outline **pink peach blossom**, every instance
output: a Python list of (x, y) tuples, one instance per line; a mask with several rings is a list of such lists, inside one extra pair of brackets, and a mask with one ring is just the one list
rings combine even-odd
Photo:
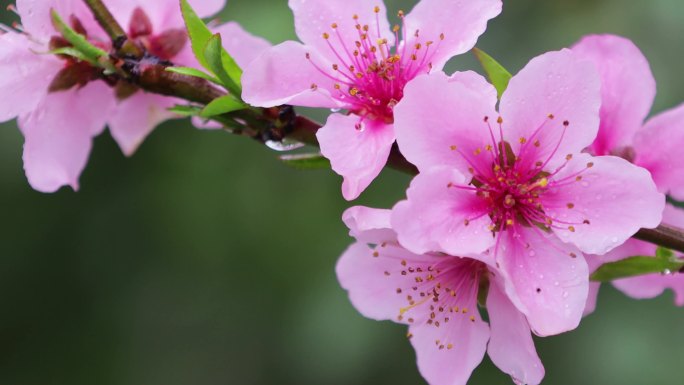
[(421, 170), (407, 191), (407, 199), (393, 208), (392, 224), (402, 245), (415, 253), (442, 251), (452, 255), (490, 252), (506, 279), (506, 292), (539, 336), (554, 334), (575, 328), (580, 321), (588, 291), (588, 269), (582, 253), (603, 254), (622, 244), (641, 228), (659, 226), (665, 199), (657, 190), (648, 172), (618, 157), (606, 156), (594, 157), (581, 151), (594, 141), (599, 127), (600, 80), (592, 63), (580, 59), (568, 49), (542, 55), (534, 59), (512, 79), (500, 102), (499, 112), (495, 111), (496, 93), (482, 77), (476, 83), (470, 75), (467, 82), (438, 73), (414, 79), (406, 88), (404, 98), (395, 108), (397, 141), (401, 152)]
[(577, 55), (595, 64), (601, 76), (602, 90), (601, 124), (597, 138), (588, 148), (594, 155), (618, 155), (650, 171), (660, 192), (673, 196), (676, 199), (684, 200), (684, 173), (678, 165), (675, 156), (684, 144), (684, 104), (656, 115), (644, 122), (651, 109), (656, 93), (656, 84), (647, 60), (638, 48), (629, 40), (615, 35), (592, 35), (584, 38), (572, 48)]
[[(611, 35), (591, 35), (584, 38), (571, 48), (577, 55), (594, 63), (601, 75), (602, 89), (601, 125), (596, 139), (588, 149), (595, 155), (613, 154), (624, 158), (650, 171), (659, 190), (680, 199), (684, 199), (684, 171), (674, 157), (684, 144), (684, 105), (657, 115), (643, 123), (652, 107), (656, 92), (656, 84), (647, 59), (633, 42), (622, 37)], [(613, 283), (618, 289), (635, 298), (653, 298), (669, 288), (675, 291), (677, 305), (684, 306), (684, 275), (676, 273), (670, 275), (654, 274), (618, 280)], [(604, 263), (638, 255), (644, 256), (655, 255), (656, 245), (631, 239), (622, 246), (603, 256), (587, 256), (592, 271)], [(664, 213), (664, 222), (676, 226), (684, 226), (684, 215), (681, 210), (668, 205)], [(590, 314), (595, 308), (600, 283), (592, 283), (585, 313)]]
[[(109, 125), (112, 135), (126, 155), (131, 155), (147, 135), (162, 121), (177, 117), (166, 110), (181, 100), (151, 94), (132, 88), (125, 97), (117, 96), (123, 82), (105, 78), (90, 66), (77, 60), (46, 54), (51, 49), (62, 47), (66, 44), (51, 24), (50, 12), (52, 8), (94, 44), (110, 50), (110, 40), (96, 22), (82, 0), (17, 0), (17, 9), (22, 25), (21, 32), (8, 30), (0, 36), (0, 71), (14, 76), (4, 76), (0, 83), (0, 122), (18, 117), (19, 126), (25, 138), (24, 165), (28, 180), (34, 189), (44, 192), (54, 192), (66, 184), (78, 190), (78, 179), (86, 164), (92, 144), (92, 138), (98, 135)], [(105, 4), (110, 7), (118, 21), (127, 28), (129, 35), (160, 59), (187, 66), (198, 66), (189, 46), (177, 1), (106, 0)], [(228, 32), (232, 36), (226, 41), (233, 42), (238, 38), (244, 39), (244, 51), (234, 44), (230, 47), (238, 62), (246, 63), (260, 52), (253, 52), (253, 47), (267, 48), (268, 44), (260, 39), (253, 38), (234, 24), (218, 27), (217, 32)], [(201, 16), (208, 16), (223, 8), (225, 0), (197, 0), (193, 2)]]
[(435, 69), (439, 71), (450, 58), (470, 50), (485, 30), (487, 22), (501, 12), (501, 0), (473, 0), (467, 1), (421, 0), (409, 14), (398, 13), (404, 28), (397, 26), (391, 30), (384, 5), (380, 0), (369, 2), (365, 0), (290, 0), (289, 5), (294, 13), (296, 32), (303, 44), (291, 41), (285, 42), (266, 52), (245, 71), (243, 99), (254, 106), (269, 107), (285, 104), (347, 110), (350, 114), (332, 114), (317, 136), (323, 155), (330, 159), (334, 171), (344, 177), (342, 189), (344, 197), (349, 200), (355, 199), (377, 176), (385, 165), (395, 139), (393, 127), (394, 119), (393, 108), (403, 96), (403, 89), (412, 78)]
[[(481, 361), (486, 350), (494, 363), (503, 371), (512, 376), (516, 383), (539, 384), (544, 376), (544, 369), (537, 355), (527, 321), (506, 296), (502, 277), (497, 268), (479, 260), (432, 253), (421, 255), (412, 253), (398, 244), (396, 235), (390, 226), (390, 211), (358, 207), (345, 211), (344, 220), (357, 241), (344, 252), (335, 268), (342, 287), (348, 291), (351, 302), (366, 317), (377, 320), (391, 320), (409, 326), (408, 336), (416, 352), (419, 370), (430, 385), (450, 385), (465, 384), (475, 368)], [(478, 295), (485, 299), (489, 318), (489, 325), (481, 319), (478, 307)], [(479, 291), (488, 285), (486, 296)]]

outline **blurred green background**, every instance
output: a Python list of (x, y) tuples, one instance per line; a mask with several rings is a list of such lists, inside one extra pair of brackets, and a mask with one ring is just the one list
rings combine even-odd
[[(199, 131), (184, 121), (162, 125), (130, 160), (123, 156), (107, 133), (98, 138), (79, 193), (65, 190), (50, 196), (31, 191), (22, 172), (22, 138), (13, 121), (0, 129), (0, 384), (17, 385), (143, 384), (148, 385), (205, 384), (266, 385), (344, 385), (423, 384), (402, 326), (365, 320), (354, 310), (335, 281), (334, 268), (337, 257), (351, 241), (339, 217), (347, 205), (340, 197), (340, 179), (330, 171), (299, 172), (280, 165), (274, 153), (248, 140), (216, 132)], [(478, 45), (516, 72), (534, 55), (568, 46), (587, 33), (612, 32), (634, 39), (649, 58), (659, 85), (656, 112), (684, 101), (684, 78), (680, 73), (684, 55), (684, 2), (677, 0), (510, 0)], [(601, 293), (598, 312), (587, 318), (577, 331), (536, 342), (547, 371), (545, 384), (681, 384), (684, 359), (684, 311), (673, 306), (671, 293), (650, 301), (633, 301), (606, 286)], [(247, 29), (277, 42), (294, 37), (292, 18), (285, 1), (231, 0), (221, 18), (241, 21)], [(409, 178), (388, 170), (357, 203), (387, 208), (402, 197)], [(475, 371), (470, 384), (510, 384), (510, 380), (487, 360)], [(451, 69), (476, 67), (468, 54), (452, 62)], [(410, 9), (414, 1), (389, 0), (389, 10)], [(5, 23), (13, 16), (4, 12)]]

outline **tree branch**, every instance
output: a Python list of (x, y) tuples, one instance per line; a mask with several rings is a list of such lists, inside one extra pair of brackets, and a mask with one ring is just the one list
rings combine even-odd
[(642, 229), (634, 235), (634, 238), (652, 243), (663, 247), (681, 252), (684, 252), (684, 230), (666, 224), (662, 224), (654, 229)]
[(86, 5), (90, 8), (99, 24), (105, 31), (112, 41), (115, 47), (122, 45), (127, 39), (127, 35), (125, 31), (115, 19), (107, 7), (103, 3), (101, 0), (85, 0)]
[[(143, 49), (129, 40), (125, 32), (101, 0), (84, 0), (112, 41), (119, 59), (124, 61), (123, 69), (126, 80), (149, 92), (180, 98), (190, 102), (205, 105), (226, 93), (205, 80), (198, 78), (166, 71), (167, 65), (161, 61), (143, 64), (145, 53)], [(263, 109), (252, 108), (221, 116), (219, 120), (232, 119), (243, 122), (250, 135), (259, 141), (292, 139), (314, 146), (319, 146), (315, 135), (322, 125), (305, 117), (297, 115), (291, 106), (282, 106), (277, 108)], [(654, 229), (642, 229), (634, 235), (634, 238), (684, 253), (684, 230), (664, 224)], [(395, 143), (390, 154), (387, 165), (399, 171), (414, 175), (418, 173), (417, 168), (406, 160)]]
[(91, 10), (98, 23), (105, 31), (111, 40), (113, 46), (118, 53), (124, 55), (131, 55), (139, 58), (143, 56), (143, 50), (134, 43), (130, 41), (124, 29), (116, 20), (109, 10), (101, 0), (84, 0), (86, 4)]

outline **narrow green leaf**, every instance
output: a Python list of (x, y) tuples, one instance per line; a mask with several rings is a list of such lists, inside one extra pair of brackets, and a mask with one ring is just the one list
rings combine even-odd
[(604, 264), (595, 272), (590, 277), (592, 281), (601, 282), (608, 282), (618, 279), (631, 277), (654, 273), (660, 273), (677, 272), (684, 268), (684, 261), (669, 257), (664, 257), (637, 256), (610, 263)]
[(236, 111), (247, 108), (247, 105), (242, 102), (237, 100), (231, 95), (227, 95), (218, 98), (214, 100), (205, 107), (201, 112), (200, 116), (204, 118), (209, 118), (218, 115), (220, 115)]
[(61, 55), (70, 56), (77, 59), (81, 61), (87, 62), (93, 65), (98, 65), (98, 61), (94, 61), (88, 57), (80, 51), (72, 47), (64, 47), (60, 48), (47, 52), (40, 54), (53, 55)]
[(96, 64), (100, 62), (100, 59), (107, 58), (109, 53), (95, 46), (88, 42), (87, 38), (73, 30), (60, 16), (53, 8), (51, 11), (51, 16), (52, 22), (56, 30), (61, 33), (62, 36), (73, 45), (73, 49), (77, 50), (83, 54), (83, 59), (91, 63)]
[(187, 0), (180, 0), (182, 14), (185, 22), (189, 37), (191, 41), (192, 49), (197, 59), (203, 67), (209, 69), (207, 62), (204, 56), (204, 49), (209, 39), (211, 38), (212, 34), (206, 25), (189, 4)]
[(279, 157), (281, 161), (287, 165), (293, 168), (301, 170), (328, 169), (331, 167), (329, 160), (325, 158), (319, 153), (313, 153), (309, 154), (285, 155)]
[(216, 34), (209, 39), (204, 50), (204, 54), (210, 71), (215, 74), (224, 86), (227, 89), (234, 95), (241, 96), (241, 86), (229, 75), (224, 66), (224, 61), (223, 59), (225, 51), (222, 45), (222, 40), (220, 35)]
[(190, 67), (167, 67), (166, 71), (180, 74), (204, 79), (219, 85), (222, 85), (220, 81), (213, 76), (197, 69)]
[(203, 108), (195, 106), (187, 105), (176, 105), (176, 106), (169, 108), (168, 111), (172, 112), (179, 115), (189, 117), (196, 116), (200, 116)]
[(501, 98), (509, 83), (512, 76), (504, 67), (485, 52), (477, 48), (473, 48), (473, 52), (485, 71), (489, 80), (497, 90), (499, 99)]
[(656, 258), (659, 258), (665, 260), (670, 260), (675, 257), (674, 256), (674, 252), (673, 251), (663, 247), (659, 246), (656, 250)]
[[(204, 68), (213, 72), (218, 76), (220, 75), (214, 71), (217, 67), (216, 63), (209, 64), (209, 58), (205, 57), (208, 44), (213, 35), (207, 26), (191, 7), (187, 0), (181, 0), (181, 8), (191, 42), (193, 51), (197, 59)], [(233, 58), (228, 54), (222, 46), (219, 50), (222, 71), (232, 80), (232, 84), (225, 84), (228, 89), (234, 94), (238, 96), (241, 94), (241, 81), (242, 71)]]

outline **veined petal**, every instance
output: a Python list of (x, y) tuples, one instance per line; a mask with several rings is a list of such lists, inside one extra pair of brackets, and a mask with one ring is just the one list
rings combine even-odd
[[(351, 61), (347, 52), (353, 50), (355, 42), (361, 40), (360, 35), (366, 32), (369, 36), (369, 40), (373, 45), (381, 38), (388, 39), (389, 43), (394, 43), (394, 34), (390, 32), (390, 27), (387, 17), (387, 12), (382, 0), (369, 2), (368, 0), (329, 0), (323, 1), (289, 0), (288, 4), (294, 14), (296, 32), (301, 41), (308, 46), (313, 48), (328, 60), (343, 65), (337, 60), (337, 55)], [(361, 29), (357, 29), (356, 24), (361, 25)], [(324, 38), (324, 33), (328, 34), (329, 38)], [(367, 24), (368, 30), (362, 30)]]
[(398, 144), (403, 155), (423, 172), (434, 166), (450, 165), (466, 175), (470, 175), (469, 169), (473, 167), (484, 170), (490, 169), (493, 160), (492, 155), (485, 150), (486, 146), (494, 147), (488, 122), (484, 121), (486, 116), (496, 121), (496, 91), (484, 78), (469, 74), (456, 74), (450, 80), (444, 73), (439, 72), (432, 74), (418, 77), (406, 86), (403, 100), (395, 107), (395, 128)]
[(505, 279), (507, 295), (520, 311), (525, 314), (531, 327), (536, 334), (542, 336), (554, 335), (576, 328), (582, 318), (588, 291), (588, 269), (582, 253), (571, 245), (562, 243), (556, 236), (520, 226), (514, 234), (510, 231), (503, 233), (497, 258)]
[(413, 46), (418, 43), (424, 44), (428, 41), (435, 42), (431, 49), (435, 50), (430, 60), (434, 68), (441, 70), (448, 60), (457, 55), (463, 54), (474, 47), (479, 37), (485, 32), (488, 21), (499, 15), (502, 9), (502, 2), (498, 0), (477, 0), (465, 1), (441, 0), (421, 0), (406, 17), (406, 24), (408, 40), (408, 46)]
[(213, 29), (212, 32), (221, 34), (223, 45), (226, 50), (235, 60), (240, 67), (244, 69), (255, 59), (262, 53), (272, 46), (267, 40), (249, 33), (243, 29), (241, 25), (235, 22), (228, 22)]
[(594, 141), (598, 132), (601, 82), (597, 71), (592, 63), (580, 58), (569, 50), (565, 50), (547, 53), (532, 59), (528, 65), (511, 79), (507, 90), (502, 97), (500, 111), (503, 118), (504, 136), (511, 144), (516, 154), (521, 146), (522, 138), (527, 142), (539, 141), (538, 146), (527, 146), (528, 150), (520, 161), (531, 166), (538, 161), (545, 162), (549, 160), (550, 167), (557, 166), (565, 160), (566, 155), (580, 152)]
[(33, 39), (45, 44), (47, 44), (52, 36), (58, 35), (52, 24), (51, 13), (53, 9), (65, 20), (73, 15), (79, 18), (90, 34), (102, 31), (96, 23), (91, 13), (83, 1), (79, 0), (16, 0), (17, 11), (21, 17), (21, 23), (25, 30)]
[(391, 222), (401, 244), (408, 249), (419, 254), (434, 251), (442, 251), (451, 255), (466, 256), (483, 252), (495, 244), (488, 227), (491, 223), (485, 201), (476, 196), (474, 192), (459, 187), (467, 187), (468, 182), (464, 176), (452, 168), (444, 167), (437, 167), (420, 174), (412, 181), (407, 193), (407, 200), (398, 203), (393, 209)]
[(6, 121), (34, 110), (37, 105), (47, 94), (50, 83), (63, 66), (61, 62), (52, 55), (40, 55), (33, 51), (48, 48), (38, 47), (28, 39), (25, 35), (16, 33), (5, 33), (0, 35), (0, 70), (5, 76), (0, 77), (0, 121)]
[(563, 241), (572, 243), (586, 253), (595, 254), (603, 254), (622, 244), (641, 228), (654, 228), (660, 224), (665, 203), (665, 196), (658, 192), (649, 172), (620, 158), (609, 156), (593, 157), (587, 154), (578, 154), (572, 158), (564, 168), (555, 175), (549, 185), (549, 190), (541, 196), (546, 215), (554, 221), (553, 230)]
[(429, 265), (440, 259), (436, 257), (412, 254), (389, 239), (387, 243), (379, 244), (372, 248), (362, 242), (357, 242), (348, 248), (337, 263), (336, 270), (338, 279), (342, 287), (349, 292), (350, 299), (355, 308), (366, 317), (377, 320), (391, 320), (401, 323), (415, 322), (410, 316), (402, 317), (402, 309), (409, 307), (407, 296), (415, 295), (418, 301), (418, 293), (413, 293), (412, 286), (416, 286), (415, 277), (407, 274), (407, 264), (414, 266), (425, 266), (425, 272)]
[(601, 77), (602, 85), (602, 104), (600, 112), (601, 122), (597, 138), (591, 146), (591, 150), (594, 155), (609, 155), (614, 151), (631, 144), (636, 133), (642, 125), (652, 106), (656, 93), (656, 83), (647, 60), (639, 49), (630, 40), (614, 35), (591, 35), (583, 38), (571, 49), (579, 56), (593, 62), (596, 66)]
[(491, 331), (491, 335), (488, 347), (488, 354), (497, 367), (512, 377), (516, 383), (534, 385), (540, 384), (546, 372), (537, 354), (531, 334), (530, 327), (525, 317), (513, 304), (506, 295), (498, 280), (494, 280), (490, 285), (487, 300), (487, 309)]
[(356, 206), (348, 209), (343, 213), (343, 221), (350, 230), (350, 235), (361, 242), (380, 244), (384, 242), (396, 241), (396, 233), (391, 228), (390, 220), (391, 218), (391, 210), (379, 209), (375, 209), (362, 206)]
[(444, 323), (438, 326), (433, 323), (420, 323), (411, 326), (409, 330), (410, 340), (416, 352), (419, 371), (430, 385), (465, 385), (470, 377), (472, 372), (483, 359), (490, 333), (488, 325), (482, 321), (476, 309), (477, 305), (476, 299), (472, 298), (469, 308), (473, 310), (468, 314), (457, 314), (451, 317), (448, 323)]
[[(583, 316), (585, 317), (593, 313), (596, 308), (601, 284), (598, 282), (590, 282), (588, 296)], [(596, 271), (602, 264), (606, 262), (605, 257), (613, 252), (603, 256), (591, 255), (585, 255), (585, 259), (588, 266), (588, 270), (590, 274)]]
[(40, 102), (33, 112), (19, 118), (19, 126), (25, 138), (24, 155), (24, 167), (30, 183), (34, 189), (43, 192), (53, 192), (67, 184), (78, 190), (78, 179), (85, 166), (90, 151), (92, 138), (104, 129), (106, 120), (114, 101), (111, 90), (103, 82), (89, 83), (82, 89), (50, 94)]
[[(271, 107), (286, 104), (291, 104), (300, 106), (333, 108), (344, 106), (331, 97), (330, 90), (334, 90), (335, 81), (324, 74), (316, 68), (312, 62), (326, 68), (330, 65), (313, 50), (296, 42), (288, 41), (264, 51), (246, 68), (242, 78), (243, 88), (243, 99), (252, 106)], [(306, 59), (309, 54), (310, 60)]]
[(130, 156), (134, 153), (145, 138), (153, 131), (156, 126), (169, 119), (178, 118), (178, 116), (168, 111), (168, 109), (183, 102), (174, 98), (138, 91), (136, 94), (124, 100), (119, 102), (112, 112), (108, 122), (112, 136), (117, 142), (125, 155)]
[(684, 145), (684, 103), (678, 107), (660, 114), (649, 120), (643, 128), (638, 131), (633, 145), (636, 155), (635, 164), (643, 167), (650, 171), (660, 192), (671, 194), (675, 199), (684, 200), (684, 172), (679, 161), (678, 155)]
[(380, 122), (369, 120), (363, 123), (363, 128), (359, 130), (356, 126), (359, 122), (359, 117), (351, 115), (344, 115), (336, 113), (329, 116), (327, 123), (317, 132), (317, 136), (322, 154), (330, 160), (333, 170), (344, 178), (342, 189), (345, 199), (350, 200), (356, 199), (370, 184), (378, 175), (385, 166), (395, 138), (392, 126)]

